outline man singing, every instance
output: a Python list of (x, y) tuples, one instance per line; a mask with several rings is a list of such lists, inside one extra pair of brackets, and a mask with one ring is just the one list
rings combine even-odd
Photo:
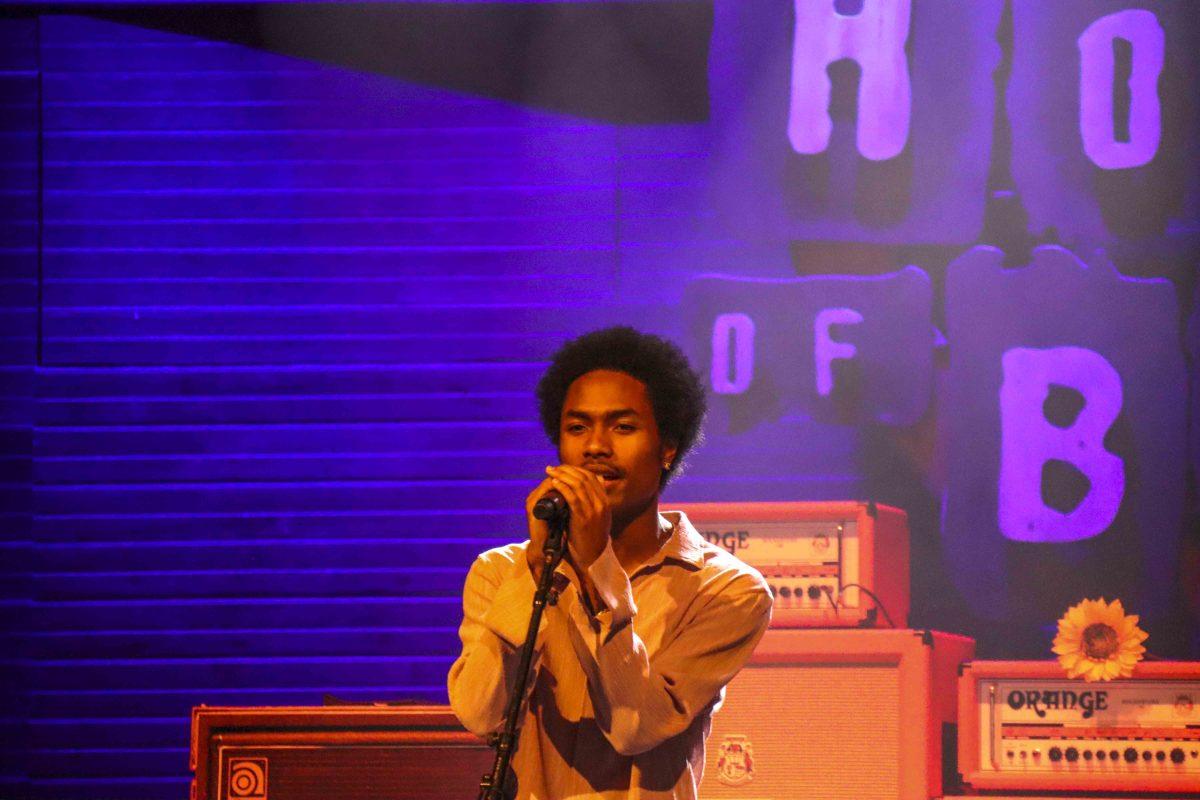
[(569, 507), (568, 552), (556, 575), (559, 595), (542, 619), (514, 765), (517, 798), (695, 798), (704, 768), (704, 742), (726, 685), (747, 660), (768, 624), (772, 599), (761, 574), (701, 537), (682, 513), (658, 511), (659, 494), (697, 438), (706, 406), (702, 385), (675, 344), (619, 326), (580, 336), (560, 349), (536, 388), (542, 423), (560, 458), (525, 501), (530, 540), (490, 550), (477, 557), (465, 581), (461, 654), (449, 672), (450, 705), (467, 729), (482, 736), (501, 729), (529, 619), (548, 528), (532, 514), (534, 504), (551, 489), (560, 492)]

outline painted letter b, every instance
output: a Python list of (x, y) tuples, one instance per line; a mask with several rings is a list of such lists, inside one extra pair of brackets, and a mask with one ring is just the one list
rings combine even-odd
[[(1001, 457), (998, 499), (999, 530), (1007, 538), (1016, 541), (1058, 543), (1089, 539), (1105, 531), (1115, 518), (1124, 495), (1125, 479), (1123, 460), (1104, 449), (1103, 439), (1120, 413), (1123, 400), (1121, 381), (1117, 370), (1099, 353), (1085, 348), (1063, 347), (1047, 349), (1012, 348), (1002, 356), (1003, 383), (1000, 391)], [(1046, 505), (1041, 492), (1043, 467), (1053, 459), (1071, 464), (1091, 483), (1088, 492), (1074, 509), (1065, 513)], [(1068, 428), (1054, 425), (1046, 417), (1044, 406), (1052, 385), (1076, 390), (1084, 399), (1084, 405)]]

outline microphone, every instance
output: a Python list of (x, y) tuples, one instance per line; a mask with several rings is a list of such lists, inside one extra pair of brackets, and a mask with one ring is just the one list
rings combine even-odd
[(551, 489), (544, 494), (536, 503), (533, 510), (533, 516), (537, 519), (548, 522), (557, 521), (565, 522), (569, 516), (569, 508), (564, 497), (559, 491)]

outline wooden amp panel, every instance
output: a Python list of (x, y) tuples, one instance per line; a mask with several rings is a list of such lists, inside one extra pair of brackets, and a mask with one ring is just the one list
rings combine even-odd
[(190, 766), (194, 774), (191, 800), (397, 800), (436, 800), (477, 796), (481, 776), (490, 770), (494, 753), (479, 739), (462, 728), (448, 707), (442, 706), (361, 706), (232, 708), (200, 706), (192, 711)]

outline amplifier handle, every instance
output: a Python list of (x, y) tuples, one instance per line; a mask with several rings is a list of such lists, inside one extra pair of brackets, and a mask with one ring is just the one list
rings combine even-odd
[(998, 756), (1001, 747), (999, 727), (997, 723), (996, 712), (996, 701), (997, 687), (995, 683), (991, 681), (988, 685), (988, 704), (989, 718), (988, 725), (990, 745), (990, 756), (993, 770), (1000, 771), (1001, 765)]

